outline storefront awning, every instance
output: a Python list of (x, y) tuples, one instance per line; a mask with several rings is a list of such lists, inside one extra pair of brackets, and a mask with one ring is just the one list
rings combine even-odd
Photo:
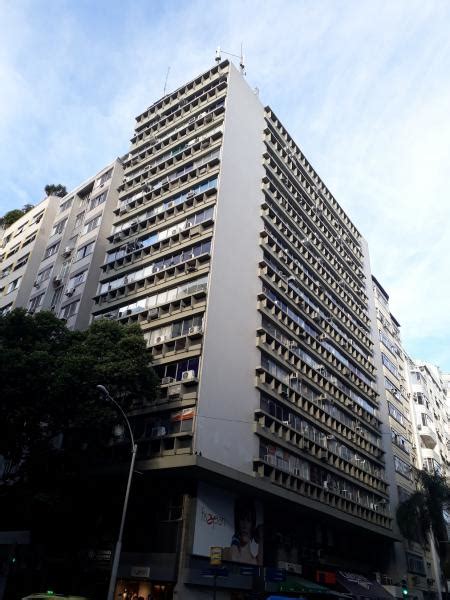
[(375, 581), (371, 581), (360, 575), (348, 572), (337, 572), (337, 583), (354, 597), (358, 599), (367, 598), (377, 600), (393, 600), (393, 597), (384, 589), (382, 585)]
[(284, 582), (279, 584), (279, 591), (282, 592), (297, 593), (318, 594), (336, 596), (342, 596), (342, 595), (322, 585), (299, 577), (291, 578), (288, 577)]

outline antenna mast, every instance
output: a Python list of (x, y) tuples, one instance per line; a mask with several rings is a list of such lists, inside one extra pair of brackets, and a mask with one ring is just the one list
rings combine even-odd
[(167, 70), (164, 86), (163, 95), (164, 97), (166, 94), (167, 85), (168, 81), (168, 78), (170, 70), (171, 67), (169, 66)]
[(239, 67), (242, 75), (245, 76), (246, 74), (243, 51), (243, 44), (241, 43), (240, 55), (238, 55), (221, 50), (220, 46), (217, 47), (215, 55), (215, 61), (218, 65), (221, 61), (221, 54), (223, 54), (234, 57), (239, 59)]

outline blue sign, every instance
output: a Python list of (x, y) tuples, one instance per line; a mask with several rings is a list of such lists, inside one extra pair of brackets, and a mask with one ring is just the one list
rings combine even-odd
[(210, 567), (212, 568), (202, 569), (201, 572), (201, 576), (203, 577), (207, 577), (211, 578), (216, 577), (226, 577), (229, 575), (229, 571), (227, 568), (221, 567), (216, 567), (218, 568)]
[(259, 575), (260, 568), (256, 566), (249, 566), (247, 567), (241, 567), (240, 570), (240, 574), (244, 576), (255, 576)]
[(265, 573), (265, 578), (267, 581), (276, 582), (284, 582), (286, 579), (286, 574), (284, 570), (283, 569), (271, 568), (266, 568)]

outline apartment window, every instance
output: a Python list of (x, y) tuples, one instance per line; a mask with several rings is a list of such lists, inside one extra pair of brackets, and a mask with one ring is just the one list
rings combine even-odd
[(0, 274), (0, 279), (2, 279), (9, 275), (11, 271), (11, 267), (7, 267), (2, 270)]
[(424, 562), (422, 557), (408, 553), (406, 553), (408, 568), (408, 572), (414, 573), (422, 576), (426, 576), (426, 572)]
[(31, 243), (35, 240), (36, 236), (36, 234), (32, 234), (32, 235), (25, 239), (25, 240), (22, 245), (22, 248)]
[(51, 234), (51, 236), (59, 234), (61, 234), (63, 231), (67, 221), (67, 218), (64, 218), (64, 219), (60, 221), (54, 225)]
[(60, 207), (59, 212), (62, 212), (69, 209), (72, 205), (73, 201), (73, 197), (71, 198), (70, 198), (61, 204)]
[(161, 378), (166, 377), (171, 377), (176, 380), (181, 380), (182, 374), (186, 371), (193, 371), (196, 377), (197, 376), (199, 367), (199, 358), (198, 357), (185, 360), (176, 363), (172, 363), (165, 365), (158, 366), (155, 368), (159, 377)]
[(406, 418), (394, 405), (389, 402), (388, 403), (388, 408), (390, 416), (391, 416), (398, 422), (404, 426), (406, 425), (407, 418), (406, 420)]
[(19, 259), (15, 265), (13, 270), (17, 270), (24, 266), (28, 261), (30, 255), (28, 254)]
[(41, 295), (36, 296), (30, 300), (30, 301), (28, 309), (30, 312), (34, 312), (42, 305), (44, 296), (44, 293), (39, 294)]
[(383, 353), (382, 354), (382, 360), (383, 364), (391, 373), (397, 377), (398, 377), (398, 370), (396, 365)]
[(91, 210), (103, 203), (106, 199), (106, 191), (101, 194), (91, 199), (90, 201), (88, 210), (90, 211)]
[(395, 471), (400, 474), (409, 479), (411, 479), (411, 474), (412, 468), (411, 466), (394, 455), (394, 463)]
[(70, 278), (68, 287), (70, 288), (74, 288), (79, 285), (85, 282), (87, 274), (87, 270), (85, 270), (75, 275)]
[(73, 316), (77, 313), (78, 310), (79, 300), (76, 301), (71, 303), (63, 307), (60, 312), (60, 318), (67, 319)]
[(0, 315), (4, 316), (5, 315), (9, 313), (12, 309), (13, 305), (13, 303), (11, 303), (1, 308), (0, 309)]
[(423, 468), (430, 473), (436, 473), (441, 474), (442, 470), (441, 466), (435, 459), (431, 458), (425, 458), (423, 462)]
[(20, 244), (19, 244), (15, 246), (14, 246), (7, 255), (6, 258), (8, 258), (12, 256), (16, 253), (17, 253), (20, 247)]
[(422, 426), (429, 426), (432, 424), (432, 420), (431, 419), (427, 414), (423, 413), (421, 415)]
[(22, 277), (18, 277), (18, 278), (10, 282), (7, 289), (7, 294), (8, 294), (15, 290), (19, 287)]
[(49, 279), (53, 268), (53, 264), (52, 266), (48, 267), (42, 271), (38, 274), (36, 279), (36, 283), (41, 283)]
[(58, 242), (46, 248), (43, 258), (43, 260), (44, 260), (57, 253), (58, 250), (60, 245), (60, 242)]
[(53, 310), (60, 301), (64, 287), (63, 289), (63, 286), (60, 286), (54, 291), (51, 302), (51, 307)]
[(91, 242), (91, 243), (85, 245), (78, 249), (76, 255), (76, 259), (74, 260), (79, 260), (93, 253), (95, 242)]
[(16, 237), (20, 235), (24, 230), (26, 226), (27, 224), (28, 226), (28, 221), (24, 223), (17, 229), (17, 230), (14, 235), (14, 237)]
[(42, 220), (44, 213), (44, 211), (39, 212), (34, 218), (32, 222), (32, 224), (37, 224)]
[(111, 178), (112, 174), (112, 169), (102, 175), (99, 179), (97, 185), (100, 186), (102, 185)]
[(389, 390), (396, 399), (399, 400), (401, 399), (401, 393), (399, 389), (386, 377), (385, 378), (385, 389)]
[(404, 451), (409, 454), (409, 443), (407, 439), (405, 437), (394, 430), (391, 430), (391, 434), (393, 443)]
[(74, 227), (75, 228), (79, 227), (82, 223), (83, 222), (84, 214), (85, 214), (84, 211), (80, 213), (79, 213), (76, 218), (75, 222)]
[(98, 216), (93, 219), (92, 219), (85, 224), (82, 233), (83, 235), (91, 231), (97, 227), (100, 223), (101, 219), (101, 215), (98, 215)]

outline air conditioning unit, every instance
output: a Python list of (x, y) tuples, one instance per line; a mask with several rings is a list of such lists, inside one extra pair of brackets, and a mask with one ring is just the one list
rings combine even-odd
[(172, 228), (169, 232), (169, 235), (174, 235), (178, 232), (178, 228), (176, 227)]
[(190, 327), (188, 331), (189, 334), (194, 334), (201, 333), (202, 331), (202, 327), (198, 325), (196, 325), (191, 327)]
[(151, 319), (158, 318), (158, 316), (159, 312), (157, 308), (151, 308), (148, 312), (148, 319)]
[(172, 208), (175, 204), (175, 202), (173, 201), (169, 202), (168, 202), (166, 206), (166, 209)]
[(151, 437), (162, 437), (166, 435), (166, 428), (162, 426), (158, 426), (160, 427), (155, 427), (151, 429)]
[(65, 247), (63, 253), (63, 257), (69, 257), (71, 254), (73, 249), (70, 247)]
[(60, 285), (62, 280), (60, 276), (54, 276), (53, 279), (53, 283), (55, 286), (59, 286)]
[(194, 123), (196, 119), (196, 117), (193, 117), (189, 119), (188, 124), (189, 125)]
[(187, 193), (186, 198), (188, 199), (193, 198), (195, 195), (195, 191), (193, 190), (191, 190)]
[(191, 381), (195, 379), (196, 377), (195, 371), (193, 370), (187, 370), (189, 371), (184, 371), (182, 374), (181, 380), (184, 381)]
[(125, 206), (121, 206), (123, 207), (120, 207), (119, 211), (119, 215), (122, 215), (126, 213), (127, 212), (127, 208)]
[(33, 285), (35, 288), (39, 288), (40, 287), (40, 283), (37, 281), (35, 281)]
[(161, 385), (165, 385), (173, 383), (176, 381), (173, 377), (163, 377), (161, 380)]
[(165, 336), (160, 336), (156, 337), (155, 343), (158, 344), (163, 343), (165, 340), (166, 339)]
[(65, 291), (65, 295), (70, 297), (71, 296), (74, 294), (75, 288), (69, 288)]

